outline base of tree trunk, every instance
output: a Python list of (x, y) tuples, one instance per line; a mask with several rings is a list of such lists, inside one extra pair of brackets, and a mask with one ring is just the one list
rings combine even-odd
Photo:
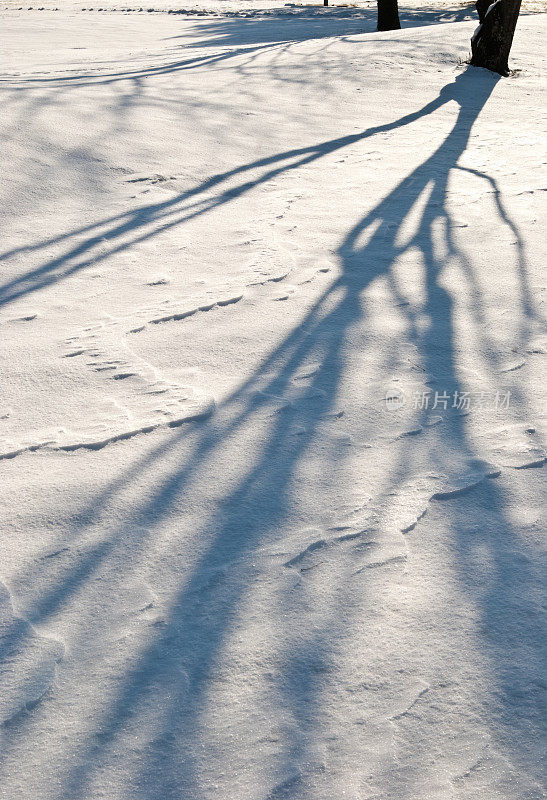
[(378, 17), (377, 26), (377, 31), (383, 31), (396, 30), (401, 28), (398, 11), (398, 0), (377, 0)]
[(476, 30), (471, 40), (472, 57), (471, 62), (472, 66), (482, 67), (505, 76), (509, 74), (508, 60), (520, 8), (521, 0), (496, 0), (484, 11), (484, 2), (477, 2), (477, 8), (480, 18), (482, 14), (482, 22)]

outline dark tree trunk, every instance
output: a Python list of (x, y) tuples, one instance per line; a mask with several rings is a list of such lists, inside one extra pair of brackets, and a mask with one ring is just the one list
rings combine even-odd
[(401, 28), (398, 11), (398, 0), (377, 0), (378, 15), (377, 30), (382, 31), (396, 30)]
[(476, 9), (478, 14), (480, 23), (483, 23), (487, 11), (489, 7), (494, 0), (477, 0), (475, 4)]
[(481, 22), (471, 40), (472, 59), (471, 64), (478, 67), (483, 67), (506, 76), (509, 72), (508, 60), (522, 0), (496, 0), (484, 11), (485, 0), (477, 0), (477, 8)]

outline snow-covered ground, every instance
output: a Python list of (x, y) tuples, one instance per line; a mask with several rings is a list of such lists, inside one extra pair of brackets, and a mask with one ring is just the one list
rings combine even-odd
[(464, 65), (476, 19), (471, 5), (443, 3), (401, 8), (403, 31), (376, 34), (374, 5), (329, 9), (235, 0), (187, 3), (201, 14), (167, 14), (174, 1), (151, 3), (158, 13), (122, 13), (111, 0), (88, 12), (82, 3), (58, 1), (42, 11), (6, 1), (0, 6), (2, 217), (0, 292), (0, 797), (16, 800), (533, 800), (542, 798), (543, 491), (545, 378), (545, 233), (542, 225), (545, 148), (540, 61), (547, 25), (537, 3), (528, 3), (518, 24), (508, 80)]

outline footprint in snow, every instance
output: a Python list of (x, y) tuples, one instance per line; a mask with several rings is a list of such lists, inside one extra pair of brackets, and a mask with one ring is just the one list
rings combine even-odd
[(10, 319), (9, 322), (15, 323), (20, 322), (29, 322), (34, 320), (37, 319), (38, 315), (37, 313), (30, 313), (25, 315), (18, 317)]

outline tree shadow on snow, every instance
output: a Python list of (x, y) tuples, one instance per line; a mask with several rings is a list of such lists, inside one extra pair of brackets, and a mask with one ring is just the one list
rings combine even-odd
[[(347, 36), (365, 33), (376, 33), (377, 10), (375, 5), (368, 8), (316, 7), (246, 11), (242, 14), (223, 14), (221, 18), (199, 23), (188, 31), (170, 38), (177, 40), (196, 37), (197, 32), (204, 37), (191, 45), (200, 47), (235, 46), (262, 43), (274, 43), (303, 41), (336, 36)], [(477, 15), (473, 3), (464, 6), (458, 5), (451, 9), (419, 8), (399, 8), (402, 28), (409, 28), (475, 19)]]
[[(270, 9), (233, 13), (227, 12), (212, 18), (203, 17), (197, 19), (188, 12), (179, 12), (185, 16), (184, 33), (168, 37), (166, 41), (181, 42), (180, 47), (184, 51), (211, 48), (235, 48), (165, 61), (165, 53), (158, 53), (159, 64), (152, 63), (140, 68), (122, 69), (114, 67), (110, 70), (101, 62), (99, 71), (86, 73), (79, 70), (74, 74), (16, 79), (12, 76), (0, 79), (0, 86), (6, 84), (11, 90), (24, 91), (40, 86), (50, 86), (72, 88), (93, 84), (111, 84), (121, 81), (134, 80), (208, 67), (219, 66), (245, 55), (251, 64), (262, 53), (275, 48), (281, 48), (303, 42), (370, 33), (380, 37), (394, 35), (398, 32), (377, 33), (376, 29), (377, 15), (376, 6), (368, 8), (321, 7)], [(400, 17), (403, 28), (412, 28), (477, 18), (473, 3), (440, 10), (433, 7), (413, 8), (400, 8)], [(178, 14), (172, 13), (174, 28)]]
[[(447, 203), (448, 179), (465, 150), (474, 123), (496, 84), (497, 77), (469, 68), (425, 107), (392, 123), (330, 141), (264, 158), (215, 176), (182, 196), (133, 211), (78, 232), (84, 240), (28, 278), (37, 288), (85, 266), (96, 242), (107, 234), (109, 255), (234, 200), (258, 185), (368, 137), (409, 125), (453, 101), (460, 106), (455, 126), (437, 150), (402, 181), (348, 232), (338, 251), (341, 272), (292, 331), (224, 403), (209, 423), (194, 423), (154, 450), (97, 498), (94, 507), (104, 508), (156, 461), (175, 455), (182, 441), (191, 443), (180, 467), (158, 484), (105, 541), (92, 548), (57, 593), (38, 597), (30, 622), (42, 622), (111, 562), (120, 573), (112, 576), (113, 586), (127, 578), (123, 565), (125, 548), (145, 552), (155, 531), (204, 466), (215, 462), (225, 447), (256, 417), (271, 408), (270, 424), (251, 453), (245, 453), (248, 466), (239, 481), (222, 498), (200, 533), (203, 550), (157, 632), (123, 677), (121, 690), (88, 737), (56, 797), (71, 800), (88, 798), (95, 772), (132, 729), (146, 742), (131, 778), (131, 797), (149, 800), (201, 796), (211, 750), (203, 742), (211, 735), (208, 696), (230, 638), (241, 633), (241, 617), (251, 589), (254, 559), (285, 522), (296, 475), (328, 416), (336, 412), (336, 400), (347, 365), (348, 332), (364, 323), (363, 292), (380, 278), (386, 281), (395, 303), (401, 300), (393, 265), (405, 252), (415, 248), (423, 260), (425, 296), (422, 310), (430, 324), (422, 331), (410, 308), (402, 307), (411, 340), (419, 354), (425, 378), (434, 379), (449, 393), (463, 390), (457, 369), (453, 298), (442, 283), (442, 271), (448, 259), (457, 258), (480, 306), (480, 293), (464, 254), (459, 252)], [(321, 726), (317, 675), (336, 681), (336, 651), (354, 614), (350, 589), (338, 585), (335, 602), (326, 605), (320, 624), (306, 631), (284, 648), (271, 689), (274, 713), (294, 720), (279, 743), (269, 800), (307, 797), (314, 758), (308, 747)], [(490, 710), (493, 735), (501, 728), (510, 744), (513, 763), (524, 758), (525, 743), (511, 736), (509, 719), (518, 691), (537, 679), (536, 655), (530, 652), (516, 675), (514, 633), (502, 621), (515, 612), (529, 577), (525, 561), (514, 574), (491, 528), (475, 534), (492, 559), (491, 585), (479, 601), (481, 622), (490, 632), (484, 658), (500, 697), (499, 706)], [(436, 469), (451, 474), (453, 453), (472, 463), (481, 457), (469, 440), (464, 417), (454, 415), (442, 430), (446, 449), (439, 445), (434, 454)], [(494, 508), (504, 537), (515, 531), (504, 511), (506, 499), (494, 480), (486, 483), (475, 522)], [(279, 410), (272, 400), (285, 397), (296, 376), (312, 362), (318, 366), (304, 391)], [(385, 482), (385, 497), (405, 478), (410, 444), (401, 439), (398, 459)], [(457, 562), (463, 575), (471, 569), (469, 534), (453, 526)], [(417, 231), (406, 244), (399, 244), (402, 224), (419, 207)], [(532, 314), (528, 288), (522, 273), (520, 302), (524, 316)], [(398, 368), (397, 342), (390, 343), (385, 375)], [(434, 242), (440, 225), (445, 232), (446, 256), (439, 257)], [(408, 792), (416, 790), (424, 775), (417, 772), (403, 777)], [(518, 236), (497, 192), (496, 199), (500, 220)], [(325, 469), (341, 455), (326, 443), (324, 454)], [(523, 636), (532, 636), (534, 620), (518, 618)], [(94, 619), (86, 635), (99, 640), (103, 623)], [(2, 289), (14, 296), (25, 290), (15, 284)], [(497, 189), (491, 178), (477, 172), (477, 177)], [(84, 527), (90, 523), (91, 508), (82, 515)], [(416, 425), (426, 422), (425, 410), (416, 416)], [(291, 599), (279, 597), (280, 610)], [(270, 624), (283, 625), (283, 616)]]

